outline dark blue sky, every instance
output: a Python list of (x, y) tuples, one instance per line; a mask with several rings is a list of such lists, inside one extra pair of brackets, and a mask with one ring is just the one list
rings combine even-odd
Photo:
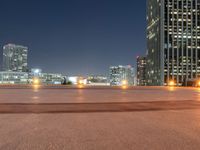
[[(146, 50), (145, 31), (146, 21), (145, 23), (146, 0), (0, 0), (0, 38), (1, 54), (3, 45), (9, 43), (21, 44), (29, 47), (29, 67), (39, 67), (43, 69), (43, 71), (56, 73), (57, 72), (65, 73), (69, 75), (103, 74), (106, 74), (110, 65), (116, 65), (120, 64), (124, 65), (129, 64), (135, 64), (135, 59), (137, 55), (144, 55)], [(0, 61), (2, 62), (2, 57), (0, 57)]]

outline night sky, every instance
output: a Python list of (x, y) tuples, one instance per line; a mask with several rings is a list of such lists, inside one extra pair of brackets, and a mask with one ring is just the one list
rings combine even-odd
[(141, 55), (145, 55), (146, 49), (145, 33), (146, 21), (146, 0), (0, 0), (0, 39), (1, 53), (0, 62), (2, 62), (2, 46), (8, 43), (20, 44), (29, 47), (29, 54), (28, 56), (29, 68), (34, 67), (40, 67), (44, 72), (55, 73), (63, 73), (69, 75), (79, 75), (98, 74), (107, 75), (110, 65), (134, 65), (136, 60), (136, 56)]

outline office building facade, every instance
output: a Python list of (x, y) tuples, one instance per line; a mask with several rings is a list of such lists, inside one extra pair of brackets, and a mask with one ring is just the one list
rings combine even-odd
[(20, 72), (27, 72), (28, 70), (28, 64), (27, 60), (28, 54), (28, 49), (27, 47), (13, 44), (8, 44), (3, 47), (3, 71), (7, 71)]
[(89, 85), (91, 85), (96, 86), (94, 85), (99, 86), (105, 86), (109, 85), (108, 80), (109, 79), (105, 76), (99, 75), (91, 75), (87, 77), (88, 86)]
[(138, 55), (137, 60), (137, 85), (140, 86), (146, 86), (147, 82), (146, 84), (146, 57), (139, 57)]
[(0, 72), (0, 84), (27, 84), (31, 83), (29, 81), (29, 77), (28, 73), (24, 72)]
[(38, 78), (39, 84), (44, 85), (61, 85), (66, 77), (60, 74), (44, 73), (35, 74), (31, 72), (32, 73), (20, 72), (15, 72), (11, 71), (5, 72), (7, 71), (4, 71), (0, 72), (0, 84), (24, 84), (28, 85), (29, 84), (33, 84), (33, 80)]
[(200, 77), (200, 0), (147, 0), (147, 85), (168, 85), (169, 81), (174, 81), (176, 85), (180, 86), (187, 84), (187, 81), (196, 79)]
[(30, 83), (32, 83), (34, 79), (38, 79), (40, 83), (40, 84), (47, 85), (55, 85), (55, 84), (59, 85), (63, 83), (65, 78), (67, 77), (62, 75), (63, 74), (48, 73), (44, 73), (43, 74), (42, 69), (36, 68), (32, 68), (30, 74), (29, 72), (29, 77)]
[(111, 66), (110, 69), (110, 85), (113, 86), (120, 86), (124, 83), (121, 83), (125, 80), (127, 83), (127, 85), (131, 85), (130, 86), (134, 84), (134, 71), (133, 66), (132, 68), (129, 64), (128, 66)]

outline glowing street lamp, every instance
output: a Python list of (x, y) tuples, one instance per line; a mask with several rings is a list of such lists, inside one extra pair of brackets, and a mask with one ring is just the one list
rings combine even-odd
[(197, 81), (197, 86), (200, 87), (200, 80)]
[(122, 86), (127, 86), (128, 83), (127, 80), (123, 80), (122, 82)]
[(169, 81), (168, 85), (171, 86), (175, 86), (175, 82), (172, 80), (170, 81)]
[(34, 86), (35, 85), (39, 85), (40, 84), (40, 80), (38, 78), (34, 78), (33, 81)]
[(122, 88), (123, 89), (127, 89), (128, 88), (128, 84), (127, 80), (122, 80), (121, 84)]
[(80, 85), (83, 85), (84, 83), (84, 81), (82, 79), (78, 81), (79, 86)]
[(84, 87), (85, 83), (83, 79), (79, 79), (78, 82), (78, 88), (82, 89)]

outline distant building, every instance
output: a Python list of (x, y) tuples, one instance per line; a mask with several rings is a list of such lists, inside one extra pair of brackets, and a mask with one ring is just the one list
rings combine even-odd
[(86, 78), (79, 76), (71, 76), (67, 78), (67, 81), (73, 83), (71, 84), (76, 85), (80, 84), (81, 81), (81, 85), (82, 84), (86, 85), (88, 83), (87, 78)]
[(0, 72), (0, 84), (32, 84), (34, 79), (37, 78), (40, 84), (47, 85), (49, 85), (62, 84), (62, 83), (66, 77), (60, 74), (45, 73), (39, 72), (38, 72), (33, 69), (32, 72), (28, 73), (24, 72), (18, 72), (4, 71)]
[(22, 72), (0, 72), (0, 84), (29, 84), (29, 78), (28, 73)]
[(39, 78), (41, 81), (41, 83), (46, 84), (62, 84), (63, 80), (64, 80), (64, 76), (60, 74), (45, 73), (41, 73), (40, 77)]
[(107, 77), (98, 75), (92, 75), (87, 77), (87, 81), (89, 85), (100, 86), (105, 86), (109, 85)]
[(36, 68), (32, 68), (31, 70), (31, 74), (36, 77), (42, 76), (41, 75), (42, 71), (42, 69)]
[(140, 86), (145, 86), (146, 84), (146, 57), (137, 57), (137, 85)]
[(7, 71), (20, 72), (27, 72), (28, 70), (28, 65), (27, 61), (28, 53), (28, 47), (12, 44), (8, 44), (3, 47), (3, 71)]
[(39, 79), (40, 83), (43, 84), (63, 84), (61, 83), (65, 80), (63, 79), (66, 77), (61, 74), (45, 73), (43, 73), (41, 69), (37, 68), (33, 68), (32, 70), (31, 68), (31, 73), (29, 73), (29, 78), (32, 83), (33, 78), (34, 79), (35, 78)]
[(147, 58), (147, 69), (148, 85), (154, 86), (161, 85), (169, 85), (170, 82), (174, 82), (174, 84), (178, 86), (185, 85), (188, 81), (193, 80), (200, 78), (200, 14), (200, 0), (147, 0), (147, 47), (148, 51)]
[(123, 81), (125, 80), (126, 81), (128, 85), (133, 85), (134, 83), (134, 69), (129, 65), (127, 66), (111, 66), (110, 69), (110, 85), (113, 86), (121, 86)]

